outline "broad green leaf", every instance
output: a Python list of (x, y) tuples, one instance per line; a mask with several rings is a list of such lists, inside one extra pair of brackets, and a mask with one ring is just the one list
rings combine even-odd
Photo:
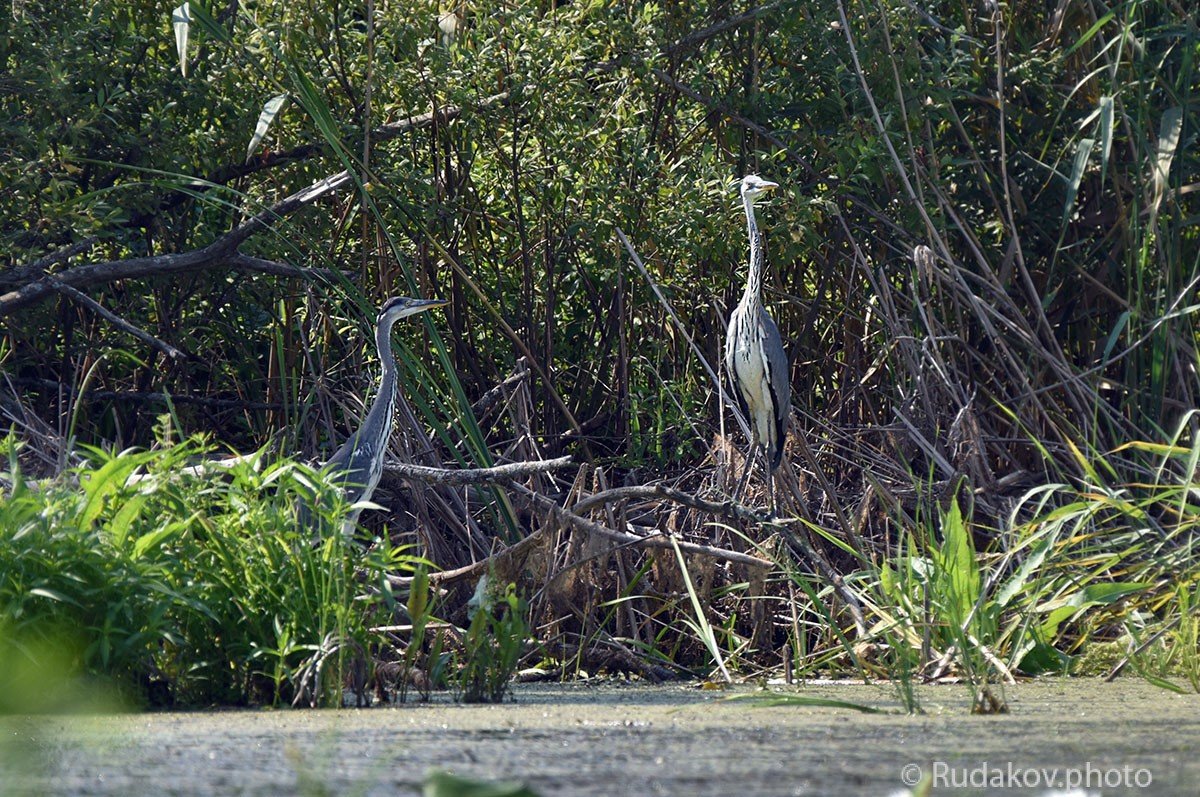
[(1140, 582), (1107, 582), (1090, 584), (1081, 589), (1038, 606), (1036, 610), (1040, 612), (1050, 612), (1039, 628), (1041, 639), (1052, 640), (1057, 636), (1059, 626), (1062, 622), (1072, 619), (1087, 609), (1098, 606), (1110, 605), (1130, 595), (1146, 590), (1152, 584)]
[(1071, 214), (1086, 165), (1095, 144), (1095, 140), (1087, 137), (1079, 142), (1068, 183), (1061, 220), (1061, 224), (1065, 227)]
[(36, 587), (29, 591), (31, 595), (36, 595), (47, 598), (56, 602), (67, 603), (75, 605), (79, 605), (78, 603), (63, 593), (51, 589), (40, 587)]
[(1153, 178), (1154, 193), (1150, 208), (1152, 227), (1166, 190), (1173, 159), (1178, 147), (1182, 129), (1183, 117), (1183, 108), (1176, 106), (1164, 111), (1160, 124), (1159, 134), (1156, 149)]
[(175, 522), (140, 536), (134, 544), (133, 555), (135, 559), (140, 558), (152, 548), (157, 547), (186, 528), (194, 517)]
[(125, 453), (110, 460), (80, 481), (87, 500), (78, 520), (80, 527), (86, 529), (92, 525), (103, 511), (106, 498), (123, 487), (132, 472), (149, 459), (145, 453), (138, 455)]
[(138, 493), (127, 500), (115, 514), (112, 520), (107, 526), (114, 545), (118, 548), (123, 548), (131, 526), (133, 522), (138, 516), (149, 497), (146, 493)]
[(280, 94), (267, 101), (259, 115), (254, 133), (247, 148), (246, 159), (250, 159), (259, 144), (265, 136), (276, 117), (286, 105), (289, 96), (285, 94)]
[(191, 20), (190, 3), (186, 2), (172, 10), (172, 23), (174, 30), (177, 52), (179, 57), (181, 73), (185, 78), (187, 74), (187, 54), (189, 34)]
[(942, 517), (943, 544), (938, 556), (939, 581), (943, 588), (948, 588), (948, 594), (944, 595), (948, 600), (952, 609), (954, 622), (960, 626), (970, 613), (978, 598), (981, 586), (981, 580), (970, 530), (962, 515), (957, 498), (952, 500), (950, 510)]
[(1101, 185), (1105, 183), (1107, 170), (1112, 145), (1114, 122), (1114, 99), (1112, 95), (1104, 95), (1100, 99), (1101, 162)]

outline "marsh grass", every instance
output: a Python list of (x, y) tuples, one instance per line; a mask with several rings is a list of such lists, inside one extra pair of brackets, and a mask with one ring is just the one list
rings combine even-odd
[[(314, 703), (337, 704), (349, 657), (375, 641), (367, 629), (380, 616), (388, 616), (393, 601), (382, 574), (407, 570), (413, 562), (401, 551), (377, 544), (367, 552), (338, 533), (313, 543), (310, 529), (297, 527), (296, 502), (326, 492), (334, 513), (344, 513), (336, 492), (316, 471), (286, 460), (271, 460), (262, 450), (231, 465), (187, 470), (184, 465), (214, 456), (213, 448), (201, 439), (195, 438), (147, 451), (111, 453), (91, 448), (85, 464), (52, 482), (30, 485), (15, 467), (8, 475), (14, 488), (0, 503), (0, 605), (4, 610), (0, 643), (4, 658), (46, 672), (107, 679), (137, 703), (194, 705), (288, 702), (302, 695)], [(6, 453), (14, 464), (14, 441), (10, 436)]]
[[(595, 4), (512, 3), (469, 16), (453, 42), (423, 37), (434, 22), (424, 5), (392, 4), (371, 24), (351, 5), (268, 3), (216, 18), (198, 7), (192, 33), (199, 56), (189, 77), (167, 84), (144, 54), (167, 20), (126, 19), (101, 55), (76, 43), (99, 34), (90, 18), (38, 3), (13, 24), (12, 158), (4, 161), (4, 290), (30, 260), (94, 234), (96, 261), (204, 247), (214, 236), (329, 173), (348, 171), (354, 191), (255, 236), (254, 253), (323, 272), (306, 284), (214, 273), (106, 295), (116, 312), (182, 348), (212, 355), (163, 368), (161, 357), (125, 352), (65, 298), (9, 316), (0, 337), (3, 376), (32, 374), (2, 405), (27, 443), (23, 459), (51, 473), (84, 462), (52, 485), (33, 490), (11, 463), (0, 580), (10, 652), (70, 627), (72, 672), (105, 672), (125, 684), (175, 683), (182, 701), (285, 701), (302, 689), (327, 701), (335, 670), (379, 641), (363, 628), (404, 603), (376, 573), (406, 567), (401, 542), (446, 569), (474, 562), (539, 526), (503, 489), (384, 484), (391, 513), (362, 519), (383, 536), (363, 563), (339, 537), (310, 547), (288, 521), (295, 499), (329, 497), (317, 472), (266, 456), (203, 480), (169, 475), (204, 448), (192, 440), (164, 447), (147, 432), (162, 390), (202, 402), (172, 407), (174, 429), (204, 429), (244, 451), (282, 430), (285, 448), (317, 457), (345, 437), (375, 386), (369, 324), (381, 299), (396, 292), (444, 296), (453, 304), (396, 335), (404, 387), (393, 451), (423, 465), (481, 465), (571, 451), (582, 465), (574, 477), (538, 477), (536, 490), (564, 499), (617, 484), (667, 483), (722, 499), (728, 468), (723, 401), (701, 365), (718, 361), (726, 314), (741, 288), (745, 244), (729, 177), (759, 170), (785, 187), (762, 211), (771, 257), (765, 297), (788, 343), (795, 408), (784, 509), (869, 616), (864, 630), (812, 560), (768, 542), (777, 530), (749, 523), (738, 537), (668, 504), (611, 507), (599, 521), (699, 542), (714, 536), (773, 560), (776, 572), (754, 588), (739, 568), (660, 559), (639, 549), (601, 554), (566, 536), (516, 579), (532, 598), (529, 621), (578, 657), (611, 641), (681, 671), (770, 668), (789, 644), (799, 673), (891, 677), (914, 710), (916, 680), (947, 674), (984, 688), (999, 676), (1069, 672), (1089, 645), (1130, 639), (1134, 672), (1195, 686), (1198, 482), (1197, 284), (1197, 25), (1177, 4), (1079, 2), (1051, 16), (1026, 1), (988, 6), (836, 3), (731, 20), (724, 4), (630, 4), (614, 15)], [(432, 650), (423, 618), (463, 607), (412, 605), (407, 667)], [(266, 100), (287, 94), (291, 100), (247, 163), (244, 145)], [(384, 140), (379, 125), (449, 107), (462, 111)], [(126, 87), (120, 98), (71, 91), (73, 80), (42, 81), (38, 71)], [(470, 403), (523, 372), (485, 426)], [(612, 235), (634, 230), (642, 277), (635, 277)], [(475, 648), (503, 630), (480, 621)], [(153, 108), (164, 131), (144, 140)], [(91, 450), (76, 441), (125, 441)]]
[(456, 685), (456, 699), (466, 703), (499, 703), (509, 694), (512, 677), (515, 673), (528, 641), (528, 603), (517, 594), (516, 584), (509, 583), (501, 589), (492, 578), (488, 580), (464, 636)]

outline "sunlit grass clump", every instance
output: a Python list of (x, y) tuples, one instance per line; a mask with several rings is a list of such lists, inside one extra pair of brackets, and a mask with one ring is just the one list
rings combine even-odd
[(298, 527), (295, 508), (302, 499), (331, 507), (325, 528), (337, 528), (338, 496), (314, 470), (287, 460), (271, 460), (261, 452), (226, 467), (184, 467), (213, 455), (209, 446), (199, 438), (146, 451), (112, 453), (89, 449), (86, 464), (49, 483), (33, 485), (21, 476), (10, 437), (5, 446), (11, 487), (0, 500), (0, 659), (6, 672), (21, 674), (0, 710), (58, 709), (55, 692), (81, 678), (101, 678), (135, 704), (232, 704), (285, 702), (330, 703), (340, 699), (343, 668), (370, 648), (370, 624), (393, 605), (384, 572), (405, 566), (406, 560), (388, 546), (375, 546), (367, 553), (337, 533), (315, 541), (312, 529)]

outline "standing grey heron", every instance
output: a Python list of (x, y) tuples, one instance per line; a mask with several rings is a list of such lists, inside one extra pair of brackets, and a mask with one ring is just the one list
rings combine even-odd
[[(342, 489), (347, 504), (353, 505), (370, 499), (380, 479), (391, 433), (398, 392), (398, 378), (396, 362), (391, 343), (391, 332), (395, 321), (447, 304), (445, 300), (430, 300), (405, 297), (392, 297), (382, 306), (376, 322), (375, 339), (382, 366), (382, 377), (378, 392), (360, 428), (346, 439), (325, 465)], [(343, 526), (344, 533), (352, 533), (360, 511), (360, 507), (351, 510)], [(307, 508), (301, 507), (300, 519), (303, 525), (308, 518)]]
[(758, 452), (762, 447), (766, 465), (766, 479), (771, 510), (774, 514), (773, 471), (781, 462), (790, 405), (789, 363), (778, 328), (762, 305), (761, 290), (765, 260), (763, 241), (755, 219), (754, 204), (760, 195), (779, 186), (755, 175), (747, 175), (741, 182), (740, 191), (747, 220), (749, 240), (749, 275), (742, 298), (730, 317), (725, 346), (725, 364), (736, 398), (751, 428), (751, 450), (745, 461), (742, 477), (733, 497), (737, 499), (747, 482)]

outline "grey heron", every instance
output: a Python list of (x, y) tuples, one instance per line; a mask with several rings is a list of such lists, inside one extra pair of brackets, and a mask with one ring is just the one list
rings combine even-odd
[(763, 306), (761, 293), (765, 259), (763, 240), (755, 219), (754, 204), (762, 194), (775, 188), (779, 184), (748, 174), (741, 182), (740, 191), (746, 216), (749, 240), (749, 275), (741, 300), (730, 317), (725, 344), (725, 364), (737, 401), (749, 424), (751, 435), (751, 448), (745, 463), (742, 477), (734, 495), (735, 501), (744, 488), (760, 447), (764, 454), (768, 495), (774, 514), (773, 471), (781, 462), (790, 405), (789, 363), (778, 328)]
[[(395, 321), (447, 304), (445, 300), (430, 300), (405, 297), (392, 297), (382, 306), (375, 325), (375, 340), (382, 366), (382, 375), (379, 389), (360, 428), (346, 439), (325, 465), (342, 489), (346, 501), (350, 506), (370, 499), (380, 479), (391, 433), (398, 392), (398, 378), (396, 362), (391, 343), (391, 332)], [(352, 532), (362, 507), (353, 509), (345, 519), (343, 531), (348, 534)], [(308, 518), (306, 508), (302, 506), (299, 519), (303, 525)]]

